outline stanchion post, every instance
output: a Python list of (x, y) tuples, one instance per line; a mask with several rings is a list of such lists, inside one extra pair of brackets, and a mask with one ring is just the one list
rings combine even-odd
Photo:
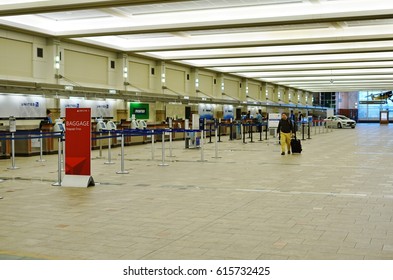
[(308, 122), (308, 130), (307, 135), (308, 133), (307, 139), (311, 139), (311, 131), (310, 122)]
[(18, 168), (20, 167), (16, 167), (15, 164), (15, 135), (13, 131), (11, 134), (11, 167), (7, 168), (10, 170), (20, 169)]
[(241, 129), (242, 127), (243, 133), (243, 144), (246, 144), (245, 137), (245, 132), (246, 134), (245, 129), (245, 124), (242, 124)]
[(172, 154), (172, 138), (173, 128), (170, 128), (169, 135), (169, 157), (174, 157)]
[(209, 143), (212, 143), (212, 123), (210, 123), (209, 126)]
[(217, 137), (218, 131), (218, 126), (216, 126), (215, 129), (215, 157), (213, 158), (220, 158), (218, 155), (218, 141)]
[[(203, 162), (205, 161), (204, 156), (204, 148), (203, 141), (201, 141), (200, 140), (201, 155), (201, 160), (199, 161)], [(204, 129), (202, 129), (201, 132), (201, 139), (203, 140), (204, 134)]]
[(99, 143), (99, 158), (102, 158), (102, 133), (100, 130), (99, 138), (100, 136)]
[(114, 164), (114, 163), (111, 158), (111, 132), (112, 131), (108, 130), (108, 137), (109, 135), (108, 142), (108, 161), (107, 161), (103, 164)]
[(38, 162), (44, 162), (47, 160), (43, 159), (43, 139), (42, 130), (40, 130), (40, 139), (39, 137), (40, 145), (40, 159), (36, 160)]
[(251, 141), (249, 142), (254, 143), (253, 138), (253, 124), (250, 123), (249, 125), (249, 129), (251, 137)]
[(168, 165), (165, 161), (165, 130), (163, 130), (162, 135), (162, 162), (158, 165), (161, 166), (168, 166)]
[(230, 135), (229, 139), (230, 141), (233, 140), (233, 123), (230, 123)]
[(124, 163), (124, 132), (122, 132), (121, 137), (121, 170), (116, 172), (118, 174), (127, 174), (130, 172), (126, 171), (125, 172)]
[(221, 118), (220, 121), (218, 123), (218, 142), (221, 142)]
[(155, 139), (155, 135), (154, 130), (151, 130), (152, 135), (151, 136), (151, 154), (152, 160), (154, 160), (155, 154), (155, 149), (154, 145)]
[(266, 123), (265, 128), (265, 140), (268, 140), (268, 126)]
[(262, 138), (262, 124), (260, 123), (259, 122), (257, 126), (259, 130), (260, 137), (259, 141), (263, 141)]
[(61, 148), (62, 138), (62, 134), (60, 134), (58, 140), (58, 180), (57, 182), (52, 184), (52, 186), (61, 186), (61, 182), (62, 180), (61, 175), (62, 169), (62, 162), (61, 164), (62, 159)]

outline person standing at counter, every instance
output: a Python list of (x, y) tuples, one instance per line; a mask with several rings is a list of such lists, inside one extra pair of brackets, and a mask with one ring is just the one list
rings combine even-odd
[(52, 124), (53, 123), (51, 118), (52, 114), (52, 113), (48, 108), (46, 111), (47, 116), (46, 119), (47, 123)]
[(281, 149), (281, 155), (285, 155), (285, 153), (286, 147), (289, 155), (292, 152), (290, 151), (291, 145), (291, 135), (294, 130), (293, 131), (293, 126), (291, 120), (289, 120), (286, 114), (282, 112), (281, 116), (281, 120), (279, 122), (277, 129), (277, 133), (278, 133), (280, 137)]
[(260, 109), (257, 113), (256, 118), (258, 126), (258, 132), (263, 132), (261, 131), (262, 127), (263, 119), (261, 110)]

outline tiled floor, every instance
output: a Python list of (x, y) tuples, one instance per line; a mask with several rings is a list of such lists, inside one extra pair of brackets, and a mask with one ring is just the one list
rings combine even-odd
[(312, 139), (303, 141), (303, 154), (281, 156), (279, 147), (274, 140), (244, 144), (239, 141), (229, 141), (225, 136), (219, 146), (219, 158), (215, 158), (214, 144), (206, 144), (204, 158), (208, 161), (200, 162), (201, 150), (184, 149), (183, 141), (173, 142), (173, 158), (167, 157), (168, 167), (159, 166), (162, 146), (158, 142), (155, 147), (155, 161), (151, 160), (150, 145), (127, 147), (125, 167), (131, 173), (124, 175), (115, 174), (120, 168), (118, 149), (113, 149), (116, 165), (104, 165), (105, 159), (93, 159), (93, 176), (98, 185), (90, 188), (67, 188), (50, 186), (57, 178), (57, 155), (45, 156), (46, 163), (36, 162), (37, 157), (15, 159), (19, 170), (8, 170), (11, 160), (0, 160), (0, 178), (5, 179), (0, 185), (0, 229), (0, 259), (357, 259), (393, 259), (393, 175), (392, 171), (393, 131), (391, 127), (377, 124), (361, 124), (355, 129), (343, 129), (323, 134), (312, 135)]

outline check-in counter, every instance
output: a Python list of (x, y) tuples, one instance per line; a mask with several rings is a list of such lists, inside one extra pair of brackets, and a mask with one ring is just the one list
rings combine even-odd
[[(40, 143), (38, 138), (31, 139), (31, 137), (35, 137), (39, 136), (39, 127), (32, 125), (25, 125), (21, 126), (16, 126), (17, 133), (15, 135), (15, 156), (28, 156), (39, 155), (40, 151)], [(10, 155), (11, 151), (10, 146), (11, 148), (11, 140), (1, 140), (2, 151), (4, 156), (7, 157)], [(5, 134), (9, 135), (9, 126), (3, 126), (0, 128), (0, 132), (3, 136)]]
[(222, 126), (220, 126), (220, 132), (219, 130), (220, 135), (229, 135), (231, 130), (230, 126), (229, 125), (231, 124), (230, 120), (222, 120), (221, 122)]
[[(43, 139), (43, 153), (46, 154), (54, 154), (58, 152), (58, 138), (49, 138), (49, 137)], [(45, 136), (47, 136), (49, 135), (45, 133), (53, 133), (54, 131), (54, 124), (44, 124), (41, 126), (41, 130)]]
[(4, 138), (6, 138), (6, 133), (9, 131), (4, 129), (6, 128), (4, 126), (0, 126), (0, 138), (1, 139), (0, 142), (0, 159), (6, 159), (10, 157), (10, 149), (11, 151), (10, 145), (10, 141), (4, 140), (3, 139)]
[[(184, 129), (185, 127), (185, 121), (183, 120), (174, 120), (173, 123), (173, 129)], [(184, 140), (185, 138), (185, 132), (174, 132), (172, 136), (172, 139), (175, 140)]]

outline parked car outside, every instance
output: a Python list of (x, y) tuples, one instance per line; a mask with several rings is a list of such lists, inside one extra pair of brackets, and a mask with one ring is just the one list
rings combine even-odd
[(343, 115), (334, 115), (332, 116), (327, 117), (329, 118), (324, 119), (326, 128), (327, 127), (342, 128), (346, 127), (350, 127), (354, 129), (356, 126), (356, 121), (353, 120)]

